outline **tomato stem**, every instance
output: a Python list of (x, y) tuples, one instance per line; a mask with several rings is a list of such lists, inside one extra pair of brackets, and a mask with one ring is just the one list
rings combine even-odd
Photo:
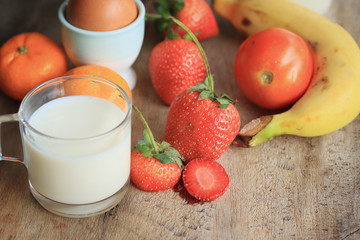
[(27, 46), (20, 46), (17, 51), (21, 54), (26, 54), (28, 50)]
[(273, 73), (269, 71), (263, 71), (260, 76), (260, 80), (263, 84), (268, 85), (272, 83), (273, 79)]

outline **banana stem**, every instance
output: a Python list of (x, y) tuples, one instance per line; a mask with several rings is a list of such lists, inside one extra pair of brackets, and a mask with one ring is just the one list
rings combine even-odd
[(155, 140), (151, 130), (145, 119), (137, 107), (133, 104), (132, 105), (133, 109), (134, 109), (144, 126), (149, 136), (151, 143), (153, 146), (156, 155), (157, 154), (159, 153), (158, 147)]
[[(207, 75), (208, 80), (210, 85), (210, 90), (213, 94), (215, 92), (214, 87), (214, 80), (210, 70), (210, 68), (205, 52), (197, 38), (194, 33), (193, 33), (180, 21), (174, 17), (173, 16), (169, 16), (168, 19), (169, 19), (179, 26), (190, 36), (193, 41), (197, 46), (199, 50), (203, 60), (205, 67)], [(159, 19), (163, 18), (161, 15), (157, 14), (146, 13), (146, 18), (149, 19)]]

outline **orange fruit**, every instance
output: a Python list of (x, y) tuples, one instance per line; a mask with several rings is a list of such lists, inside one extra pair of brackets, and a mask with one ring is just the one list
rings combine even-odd
[[(64, 76), (75, 75), (84, 75), (97, 77), (105, 79), (110, 81), (116, 84), (122, 88), (128, 95), (132, 101), (132, 93), (130, 88), (128, 84), (124, 78), (119, 74), (113, 70), (109, 68), (103, 66), (97, 65), (83, 65), (71, 69), (64, 74)], [(112, 101), (117, 97), (118, 93), (111, 88), (107, 88), (101, 87), (93, 81), (93, 84), (89, 84), (87, 80), (86, 82), (82, 79), (77, 79), (74, 81), (68, 82), (65, 86), (66, 93), (70, 95), (88, 95), (100, 97), (108, 100)]]
[(3, 92), (10, 97), (17, 100), (22, 100), (27, 93), (35, 87), (48, 80), (61, 76), (67, 69), (67, 62), (65, 53), (60, 46), (55, 41), (40, 33), (33, 32), (29, 33), (22, 33), (14, 36), (7, 40), (0, 48), (0, 87)]

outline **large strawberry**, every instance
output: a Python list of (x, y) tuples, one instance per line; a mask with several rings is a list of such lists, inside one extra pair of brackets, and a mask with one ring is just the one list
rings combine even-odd
[(206, 93), (201, 93), (197, 90), (191, 89), (191, 90), (180, 94), (172, 103), (169, 110), (167, 120), (165, 132), (165, 140), (177, 149), (182, 156), (188, 161), (197, 158), (209, 158), (215, 160), (219, 158), (231, 144), (239, 130), (240, 126), (240, 117), (236, 109), (231, 102), (226, 108), (222, 108), (221, 103), (213, 98), (203, 98)]
[(217, 96), (214, 90), (214, 80), (204, 51), (200, 43), (191, 31), (183, 24), (176, 19), (170, 17), (170, 19), (186, 30), (186, 31), (194, 41), (198, 47), (203, 58), (207, 74), (204, 82), (195, 85), (187, 91), (177, 96), (171, 104), (168, 114), (165, 132), (165, 140), (175, 147), (184, 158), (189, 161), (195, 158), (208, 158), (215, 160), (221, 156), (231, 144), (238, 132), (240, 127), (240, 117), (238, 112), (229, 96), (225, 94)]
[(184, 39), (175, 39), (171, 40), (166, 40), (159, 43), (152, 50), (149, 61), (149, 71), (154, 90), (163, 102), (169, 105), (178, 94), (188, 89), (194, 85), (203, 81), (206, 75), (206, 69), (199, 50), (194, 42)]
[(164, 141), (161, 143), (156, 142), (148, 125), (139, 110), (133, 104), (133, 108), (139, 116), (145, 127), (145, 129), (143, 133), (144, 139), (139, 141), (137, 145), (131, 153), (131, 160), (130, 179), (135, 186), (144, 191), (153, 192), (165, 190), (173, 187), (180, 179), (183, 166), (182, 161), (183, 159), (180, 155), (177, 150)]
[[(177, 17), (180, 21), (188, 27), (192, 32), (197, 34), (198, 40), (202, 41), (213, 37), (218, 35), (219, 31), (217, 22), (211, 8), (205, 0), (157, 0), (154, 4), (155, 8), (159, 14), (166, 18), (170, 15)], [(168, 27), (172, 28), (174, 32), (183, 37), (186, 33), (182, 28), (165, 21), (161, 20), (157, 22), (157, 28), (162, 31), (163, 30), (167, 30), (164, 32), (168, 33)]]

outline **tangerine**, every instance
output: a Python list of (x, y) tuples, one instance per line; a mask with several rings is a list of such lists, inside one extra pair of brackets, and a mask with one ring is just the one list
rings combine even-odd
[[(128, 84), (124, 78), (119, 74), (113, 70), (107, 67), (98, 65), (82, 65), (69, 70), (63, 76), (76, 75), (84, 75), (102, 78), (110, 81), (116, 84), (122, 88), (128, 95), (132, 101), (132, 93), (130, 88)], [(95, 83), (89, 85), (87, 81), (85, 86), (85, 81), (80, 81), (83, 79), (75, 79), (77, 80), (66, 86), (66, 90), (68, 94), (75, 95), (73, 94), (80, 95), (89, 95), (101, 97), (106, 99), (111, 100), (113, 93), (106, 92), (106, 89), (101, 88)]]
[(40, 33), (34, 32), (29, 32), (16, 35), (7, 40), (0, 48), (0, 87), (3, 92), (10, 97), (19, 101), (21, 101), (30, 90), (42, 83), (53, 78), (61, 76), (67, 69), (67, 60), (64, 52), (60, 45), (48, 37)]

